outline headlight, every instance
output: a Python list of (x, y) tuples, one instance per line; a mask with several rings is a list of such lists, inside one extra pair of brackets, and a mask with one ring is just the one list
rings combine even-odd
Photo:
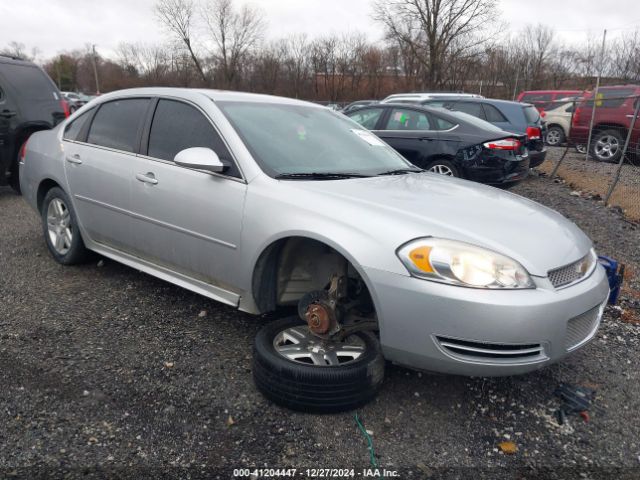
[(493, 251), (462, 242), (433, 238), (425, 238), (412, 241), (400, 248), (397, 253), (400, 259), (412, 275), (423, 279), (467, 287), (494, 289), (507, 289), (536, 288), (528, 273), (518, 262)]

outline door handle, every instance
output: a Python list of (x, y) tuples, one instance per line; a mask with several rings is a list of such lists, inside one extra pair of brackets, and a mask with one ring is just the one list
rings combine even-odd
[(424, 137), (419, 140), (423, 141), (432, 141), (435, 139), (431, 138)]
[(4, 117), (5, 118), (10, 118), (16, 115), (17, 113), (18, 112), (6, 109), (0, 112), (0, 116)]
[(145, 174), (140, 173), (136, 175), (136, 179), (139, 181), (150, 184), (155, 185), (159, 182), (158, 181), (152, 172), (149, 172)]
[(79, 154), (73, 154), (75, 155), (67, 156), (66, 157), (66, 161), (73, 164), (78, 164), (78, 165), (83, 163), (81, 159)]

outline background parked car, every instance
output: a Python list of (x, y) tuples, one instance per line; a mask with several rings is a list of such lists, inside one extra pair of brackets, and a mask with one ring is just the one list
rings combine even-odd
[(66, 118), (69, 114), (68, 105), (53, 82), (44, 71), (33, 63), (19, 59), (0, 55), (0, 185), (10, 184), (17, 192), (20, 188), (19, 183), (18, 154), (30, 135), (34, 132), (51, 128)]
[(83, 106), (90, 101), (90, 97), (79, 93), (69, 92), (63, 91), (61, 92), (66, 101), (68, 102), (69, 106), (70, 113), (74, 112)]
[(551, 146), (559, 146), (565, 142), (569, 135), (571, 124), (572, 113), (576, 107), (576, 100), (567, 99), (567, 101), (563, 103), (558, 102), (554, 107), (544, 112), (544, 118), (547, 128), (547, 132), (545, 138), (546, 143)]
[(380, 102), (383, 103), (408, 103), (421, 104), (423, 105), (435, 100), (455, 100), (469, 98), (485, 98), (480, 95), (474, 94), (450, 92), (417, 92), (415, 93), (401, 93), (389, 95)]
[(342, 111), (342, 113), (347, 113), (358, 108), (370, 105), (379, 103), (379, 101), (377, 100), (359, 100), (361, 101), (356, 101), (351, 103), (345, 107)]
[[(591, 142), (590, 154), (598, 161), (611, 162), (616, 162), (620, 159), (625, 140), (630, 127), (633, 116), (635, 103), (640, 95), (640, 85), (624, 85), (620, 86), (602, 87), (598, 90)], [(574, 113), (570, 136), (572, 143), (579, 145), (586, 145), (589, 137), (589, 129), (594, 101), (593, 92), (586, 95), (583, 101), (578, 104)], [(640, 122), (636, 122), (630, 141), (631, 152), (637, 151), (640, 140)], [(635, 163), (639, 161), (636, 155), (629, 155), (630, 160)]]
[(414, 105), (390, 103), (380, 104), (351, 111), (348, 116), (364, 127), (371, 130), (416, 166), (440, 174), (463, 178), (489, 184), (508, 186), (513, 185), (527, 176), (529, 167), (529, 160), (525, 145), (526, 137), (515, 135), (469, 115)]
[(450, 110), (463, 112), (486, 121), (505, 131), (513, 132), (518, 135), (527, 135), (526, 146), (529, 152), (530, 162), (530, 167), (536, 167), (544, 162), (546, 155), (546, 150), (543, 139), (546, 132), (546, 127), (539, 112), (532, 105), (509, 101), (492, 99), (467, 98), (455, 100), (429, 100), (426, 105), (446, 108)]
[(580, 90), (541, 90), (537, 91), (524, 91), (519, 94), (517, 98), (518, 102), (533, 104), (539, 111), (541, 111), (553, 108), (560, 99), (575, 96), (581, 96), (584, 92)]

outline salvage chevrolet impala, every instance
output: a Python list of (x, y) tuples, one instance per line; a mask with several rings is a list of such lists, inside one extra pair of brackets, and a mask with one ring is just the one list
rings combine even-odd
[(411, 165), (384, 142), (348, 118), (320, 106), (284, 98), (219, 91), (151, 88), (115, 92), (88, 103), (54, 130), (33, 134), (20, 157), (20, 180), (25, 200), (41, 215), (44, 238), (53, 258), (64, 265), (82, 262), (90, 250), (254, 315), (272, 312), (283, 317), (264, 326), (255, 339), (253, 373), (257, 388), (271, 400), (292, 408), (310, 411), (347, 410), (372, 399), (382, 384), (385, 360), (419, 369), (474, 376), (520, 374), (555, 362), (586, 344), (595, 335), (609, 291), (606, 276), (586, 235), (576, 226), (556, 212), (505, 191), (427, 172)]

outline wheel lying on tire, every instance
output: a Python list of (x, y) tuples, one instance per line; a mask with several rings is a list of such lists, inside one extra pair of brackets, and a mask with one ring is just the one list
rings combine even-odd
[(375, 397), (382, 383), (384, 375), (384, 361), (378, 341), (374, 335), (368, 332), (356, 332), (340, 342), (325, 342), (311, 333), (306, 325), (297, 316), (277, 320), (263, 327), (255, 337), (253, 363), (253, 375), (256, 386), (266, 397), (278, 404), (296, 410), (310, 412), (335, 412), (353, 409), (366, 403)]
[(43, 201), (41, 213), (43, 232), (48, 249), (57, 262), (66, 265), (70, 265), (80, 263), (86, 260), (89, 253), (84, 244), (78, 226), (77, 218), (71, 202), (65, 192), (57, 186), (47, 192)]

